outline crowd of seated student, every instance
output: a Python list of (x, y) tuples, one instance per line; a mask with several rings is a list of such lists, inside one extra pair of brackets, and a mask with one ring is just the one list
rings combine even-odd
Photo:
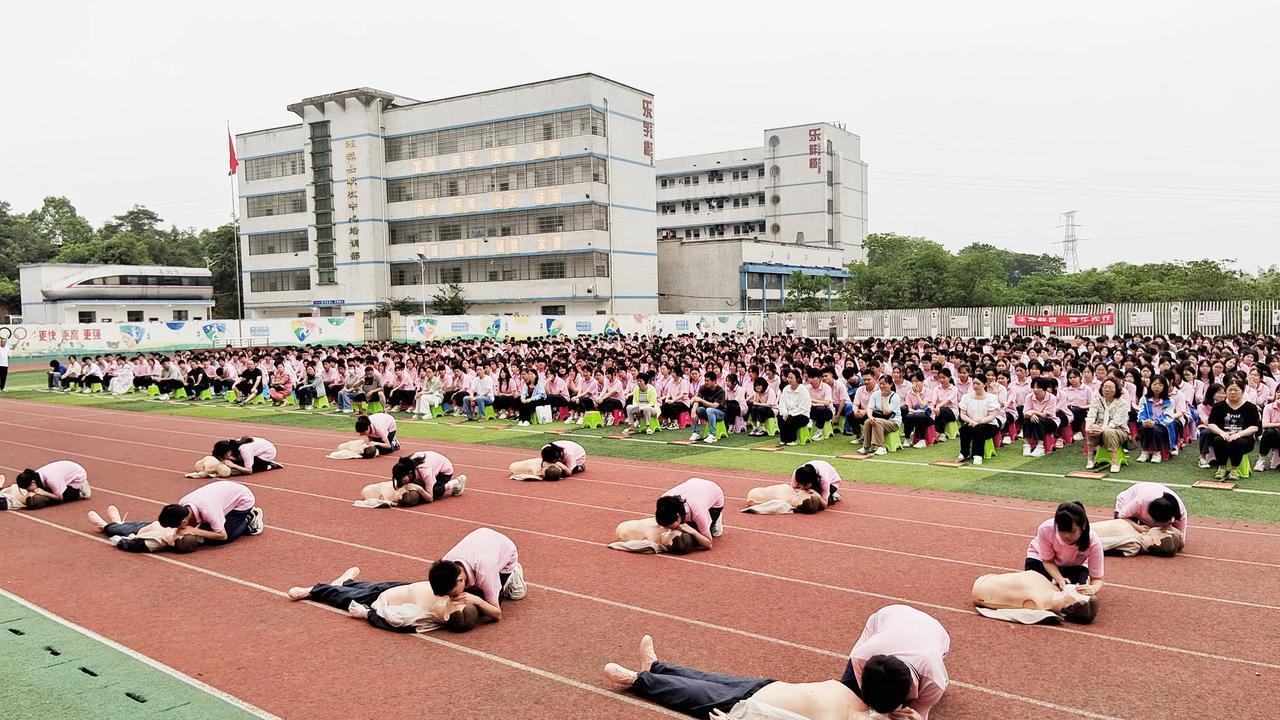
[[(480, 420), (491, 410), (498, 418), (531, 422), (543, 404), (566, 423), (579, 424), (595, 411), (606, 425), (625, 422), (629, 406), (636, 405), (638, 417), (656, 418), (658, 429), (697, 428), (699, 436), (716, 437), (717, 423), (756, 436), (777, 433), (784, 444), (799, 442), (802, 427), (818, 442), (828, 433), (844, 435), (869, 452), (886, 452), (887, 436), (900, 434), (904, 446), (917, 448), (948, 441), (964, 427), (1000, 448), (1022, 436), (1025, 454), (1036, 458), (1072, 442), (1109, 452), (1136, 444), (1140, 462), (1161, 462), (1197, 442), (1202, 466), (1217, 468), (1222, 476), (1238, 471), (1242, 456), (1259, 449), (1257, 469), (1264, 469), (1280, 449), (1280, 407), (1276, 407), (1280, 341), (1270, 336), (1069, 338), (1015, 335), (989, 340), (945, 338), (834, 340), (750, 333), (722, 335), (564, 337), (511, 342), (488, 339), (438, 341), (414, 345), (387, 343), (322, 347), (197, 350), (158, 354), (88, 356), (51, 364), (49, 388), (86, 391), (98, 387), (127, 391), (116, 380), (126, 375), (134, 389), (158, 385), (163, 397), (184, 388), (188, 398), (232, 393), (243, 403), (259, 394), (279, 404), (295, 399), (305, 408), (324, 397), (342, 413), (373, 403), (419, 416), (441, 411)], [(995, 408), (978, 416), (963, 410), (977, 383), (983, 387), (984, 404)], [(1120, 393), (1099, 400), (1106, 380), (1113, 380)], [(1127, 439), (1121, 437), (1120, 401), (1126, 404)], [(644, 376), (644, 398), (635, 396)]]

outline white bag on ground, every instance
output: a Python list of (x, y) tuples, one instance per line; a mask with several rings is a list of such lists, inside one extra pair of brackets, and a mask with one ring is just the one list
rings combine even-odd
[(539, 424), (550, 424), (552, 421), (552, 408), (548, 405), (540, 405), (535, 408), (535, 415)]

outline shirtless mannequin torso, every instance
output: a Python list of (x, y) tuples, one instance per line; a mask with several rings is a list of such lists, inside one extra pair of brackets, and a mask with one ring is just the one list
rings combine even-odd
[(618, 525), (615, 531), (616, 538), (623, 541), (638, 540), (646, 540), (665, 547), (670, 547), (672, 536), (678, 532), (660, 526), (651, 518), (624, 521)]
[(762, 688), (752, 696), (753, 700), (801, 715), (809, 720), (857, 720), (870, 717), (867, 706), (846, 686), (839, 681), (829, 680), (824, 682), (801, 683), (774, 682)]
[(1068, 606), (1076, 604), (1080, 601), (1065, 591), (1058, 591), (1055, 585), (1041, 574), (1033, 571), (1022, 571), (1009, 573), (984, 575), (975, 580), (971, 593), (971, 601), (976, 606), (997, 609), (1032, 609), (1058, 612)]
[(385, 481), (383, 482), (375, 483), (365, 486), (362, 490), (362, 498), (368, 500), (380, 500), (394, 504), (398, 503), (402, 494), (402, 490), (395, 488), (393, 481)]
[(748, 492), (747, 497), (748, 505), (755, 505), (774, 500), (787, 500), (793, 507), (809, 495), (809, 491), (796, 489), (789, 484), (781, 484), (754, 488)]

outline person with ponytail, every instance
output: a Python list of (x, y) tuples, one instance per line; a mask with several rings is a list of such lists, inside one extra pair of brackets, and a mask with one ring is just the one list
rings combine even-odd
[(441, 498), (448, 494), (454, 496), (461, 495), (465, 489), (466, 475), (454, 476), (454, 467), (448, 458), (434, 451), (424, 451), (400, 458), (392, 468), (392, 481), (395, 490), (416, 490), (426, 502), (432, 502)]
[(1119, 493), (1116, 499), (1114, 517), (1128, 521), (1140, 534), (1151, 528), (1175, 528), (1182, 534), (1184, 542), (1188, 531), (1187, 510), (1181, 498), (1169, 488), (1161, 484), (1152, 482), (1139, 482)]
[(1060, 503), (1053, 518), (1042, 523), (1028, 546), (1024, 569), (1041, 573), (1061, 589), (1070, 584), (1078, 585), (1081, 594), (1092, 595), (1102, 588), (1103, 568), (1103, 543), (1092, 530), (1083, 504), (1078, 501)]
[(238, 439), (219, 440), (215, 444), (211, 455), (231, 469), (233, 475), (245, 475), (282, 468), (283, 466), (275, 461), (276, 447), (268, 439), (246, 436)]

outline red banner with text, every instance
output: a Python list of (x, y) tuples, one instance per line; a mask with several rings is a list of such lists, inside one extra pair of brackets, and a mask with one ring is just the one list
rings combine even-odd
[(1012, 325), (1022, 327), (1031, 326), (1054, 327), (1080, 327), (1113, 325), (1115, 321), (1115, 312), (1110, 312), (1091, 314), (1060, 314), (1038, 315), (1017, 314), (1013, 316)]

